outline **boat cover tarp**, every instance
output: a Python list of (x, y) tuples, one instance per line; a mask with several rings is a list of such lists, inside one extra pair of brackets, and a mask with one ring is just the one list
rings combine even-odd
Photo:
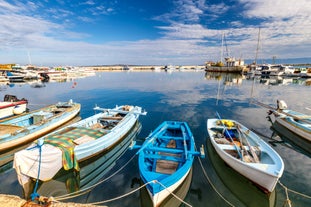
[[(34, 147), (34, 148), (22, 150), (14, 154), (13, 168), (15, 168), (17, 173), (19, 182), (22, 186), (28, 182), (29, 177), (36, 178), (38, 177), (39, 161), (39, 147)], [(62, 167), (62, 152), (60, 149), (48, 144), (44, 144), (41, 148), (42, 150), (42, 154), (40, 167), (40, 171), (39, 180), (46, 181), (52, 178)]]
[[(62, 167), (66, 170), (74, 168), (75, 170), (79, 171), (79, 167), (78, 162), (74, 154), (74, 148), (76, 144), (75, 140), (85, 136), (96, 139), (100, 137), (105, 133), (98, 130), (87, 128), (77, 127), (62, 133), (58, 133), (50, 135), (44, 139), (44, 143), (42, 146), (42, 150), (39, 179), (43, 181), (49, 180), (53, 178), (54, 176)], [(28, 181), (29, 176), (33, 178), (38, 178), (39, 160), (39, 147), (32, 147), (15, 153), (13, 166), (16, 170), (18, 174), (20, 184), (22, 185)]]

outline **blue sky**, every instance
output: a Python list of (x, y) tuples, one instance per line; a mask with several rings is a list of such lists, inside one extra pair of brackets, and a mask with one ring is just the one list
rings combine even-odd
[[(208, 61), (219, 61), (223, 50), (223, 56), (227, 55), (248, 60), (255, 59), (257, 47), (258, 32), (260, 27), (260, 41), (258, 53), (258, 62), (262, 59), (272, 59), (273, 55), (277, 59), (300, 58), (311, 57), (311, 0), (175, 0), (108, 0), (80, 0), (42, 0), (38, 1), (10, 0), (0, 0), (0, 63), (17, 63), (22, 65), (31, 63), (39, 66), (76, 65), (142, 64), (151, 65), (201, 65)], [(226, 35), (222, 49), (222, 34)]]

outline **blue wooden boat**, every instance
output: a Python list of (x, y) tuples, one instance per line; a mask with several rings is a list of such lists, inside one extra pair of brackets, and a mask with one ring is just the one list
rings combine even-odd
[(124, 105), (109, 109), (105, 109), (98, 107), (93, 108), (101, 112), (94, 115), (67, 126), (42, 137), (26, 149), (20, 151), (16, 153), (15, 152), (13, 166), (17, 172), (19, 183), (24, 187), (32, 178), (43, 181), (52, 179), (60, 170), (74, 170), (79, 171), (81, 162), (86, 161), (99, 155), (108, 152), (120, 144), (134, 127), (136, 124), (140, 115), (145, 115), (147, 112), (142, 112), (142, 108), (137, 106)]
[(60, 102), (56, 104), (50, 105), (31, 112), (22, 114), (11, 117), (0, 121), (0, 152), (7, 151), (21, 145), (24, 145), (48, 133), (74, 118), (80, 111), (80, 104), (74, 102), (71, 100), (67, 102)]
[[(138, 162), (139, 166), (140, 176), (142, 180), (146, 184), (147, 191), (148, 191), (154, 206), (159, 206), (170, 194), (170, 192), (174, 192), (183, 182), (191, 170), (194, 157), (201, 154), (195, 150), (195, 145), (194, 138), (190, 129), (186, 122), (169, 121), (165, 121), (156, 128), (146, 139), (137, 154), (139, 154)], [(201, 149), (202, 154), (205, 152)]]
[(270, 110), (270, 117), (273, 124), (274, 128), (281, 132), (281, 134), (286, 135), (291, 135), (286, 137), (287, 139), (307, 152), (311, 154), (311, 116), (292, 110), (287, 109), (286, 103), (282, 100), (277, 102), (278, 106), (276, 110)]

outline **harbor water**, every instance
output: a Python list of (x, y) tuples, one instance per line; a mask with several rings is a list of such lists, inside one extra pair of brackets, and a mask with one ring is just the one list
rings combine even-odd
[[(206, 158), (195, 158), (192, 172), (175, 194), (183, 202), (173, 196), (165, 202), (162, 206), (193, 206), (200, 207), (207, 206), (272, 207), (290, 206), (297, 207), (311, 206), (311, 155), (291, 143), (287, 142), (285, 137), (281, 136), (271, 127), (271, 123), (267, 117), (268, 109), (264, 105), (275, 107), (277, 100), (284, 100), (289, 108), (311, 116), (311, 81), (307, 79), (276, 77), (265, 78), (259, 77), (252, 78), (236, 74), (214, 73), (207, 73), (203, 71), (177, 71), (173, 73), (145, 71), (120, 71), (118, 72), (99, 72), (94, 76), (57, 82), (16, 84), (0, 86), (0, 97), (9, 94), (15, 95), (19, 98), (26, 98), (29, 102), (28, 108), (32, 110), (61, 101), (71, 100), (81, 103), (81, 110), (79, 118), (85, 118), (95, 113), (93, 109), (96, 105), (105, 108), (126, 104), (140, 106), (148, 112), (146, 116), (141, 116), (137, 127), (130, 138), (139, 143), (143, 142), (144, 138), (161, 123), (166, 120), (187, 121), (194, 136), (197, 148), (204, 144)], [(94, 203), (114, 207), (151, 206), (150, 200), (139, 178), (138, 164), (136, 150), (125, 149), (118, 160), (101, 170), (101, 156), (85, 164), (85, 176), (70, 172), (50, 181), (49, 185), (41, 183), (39, 188), (42, 196), (51, 196), (55, 197), (81, 190), (87, 186), (95, 186), (88, 191), (61, 202)], [(276, 150), (283, 159), (285, 166), (284, 173), (276, 187), (275, 191), (268, 195), (264, 193), (256, 186), (225, 164), (216, 153), (209, 141), (206, 126), (207, 118), (216, 118), (216, 111), (223, 118), (236, 120), (257, 133)], [(8, 194), (23, 197), (25, 193), (19, 184), (11, 161), (0, 169), (0, 194)], [(8, 153), (0, 155), (0, 160), (8, 159), (12, 156)]]

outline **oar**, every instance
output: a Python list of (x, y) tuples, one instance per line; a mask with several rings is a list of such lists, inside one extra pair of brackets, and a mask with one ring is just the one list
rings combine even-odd
[(153, 133), (152, 133), (146, 138), (144, 143), (140, 149), (136, 152), (136, 156), (138, 154), (148, 146), (151, 142), (157, 138), (159, 134), (163, 132), (163, 131), (167, 129), (167, 126), (163, 126), (158, 132), (153, 135)]
[(243, 155), (242, 157), (241, 153), (236, 145), (233, 140), (233, 139), (227, 129), (225, 125), (222, 123), (221, 118), (217, 111), (216, 110), (216, 114), (218, 118), (220, 121), (220, 122), (224, 128), (228, 135), (231, 141), (235, 147), (236, 150), (238, 154), (241, 159), (242, 161), (243, 159)]
[(259, 159), (257, 155), (254, 151), (248, 140), (248, 138), (246, 136), (244, 131), (242, 131), (239, 124), (236, 124), (236, 127), (239, 132), (239, 134), (241, 134), (244, 138), (248, 147), (249, 147), (251, 154), (255, 162), (258, 163), (259, 161)]
[(183, 142), (184, 146), (185, 154), (186, 159), (188, 159), (187, 156), (188, 152), (187, 154), (187, 144), (186, 139), (187, 133), (186, 135), (185, 129), (183, 125), (181, 125), (181, 128), (183, 136), (183, 140), (184, 144)]

